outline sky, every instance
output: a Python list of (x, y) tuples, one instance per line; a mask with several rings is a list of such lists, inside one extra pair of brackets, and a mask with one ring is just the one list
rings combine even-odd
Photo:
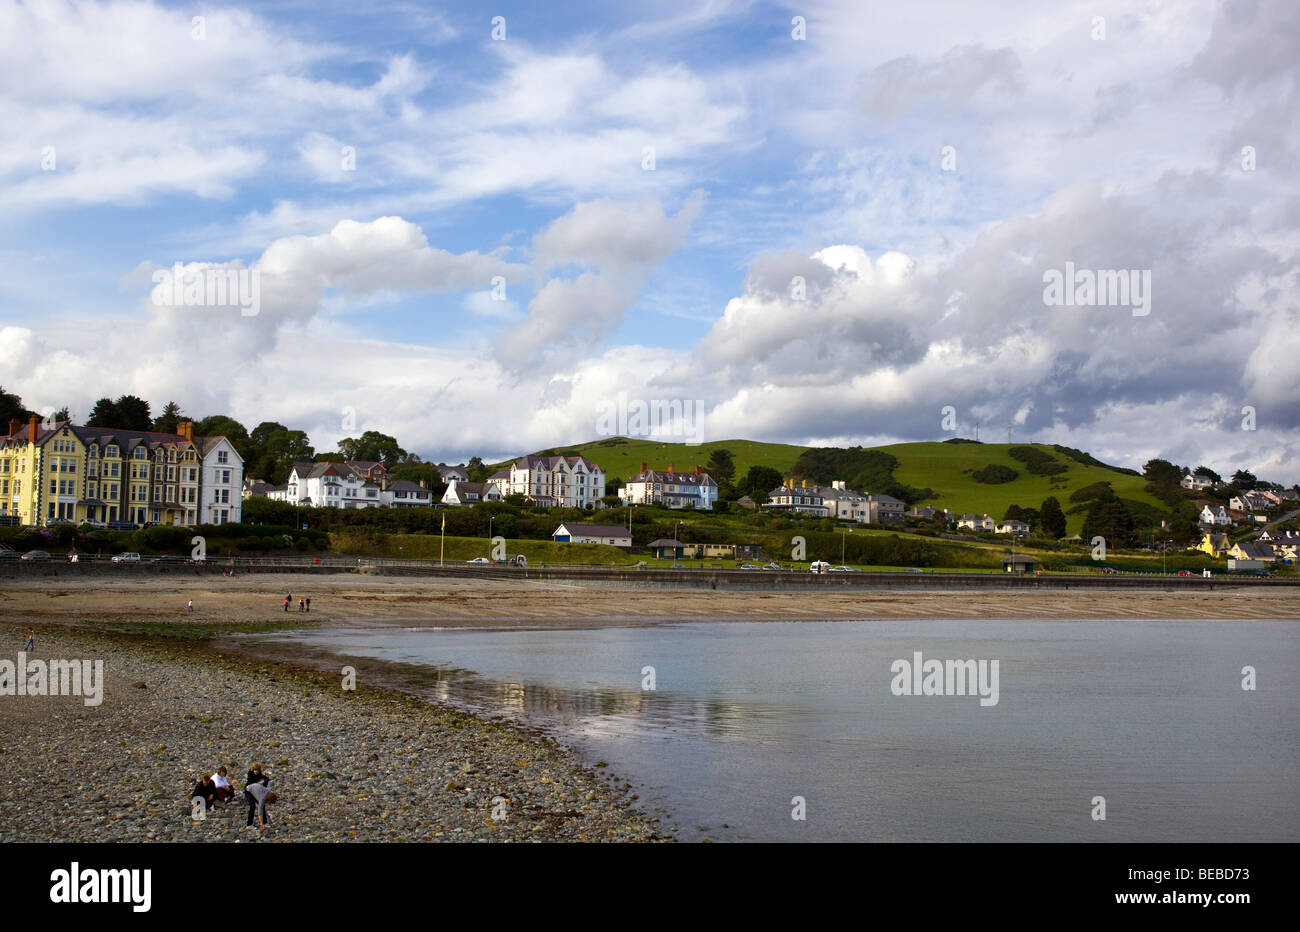
[[(595, 439), (626, 426), (670, 440), (751, 439), (821, 446), (973, 437), (1066, 444), (1136, 469), (1153, 456), (1291, 483), (1300, 478), (1300, 5), (1291, 0), (1072, 2), (749, 3), (714, 0), (644, 4), (258, 3), (0, 2), (0, 384), (38, 412), (67, 406), (82, 421), (97, 398), (131, 393), (199, 417), (219, 413), (306, 430), (318, 451), (375, 429), (429, 460), (496, 459)], [(244, 302), (156, 287), (178, 270), (184, 283), (226, 271), (245, 274)], [(699, 418), (623, 424), (609, 412), (642, 404), (704, 412)], [(1047, 287), (1053, 273), (1070, 278), (1067, 298)]]

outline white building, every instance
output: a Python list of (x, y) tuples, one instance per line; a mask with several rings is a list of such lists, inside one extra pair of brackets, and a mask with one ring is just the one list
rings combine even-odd
[(460, 506), (475, 505), (483, 502), (500, 501), (503, 497), (498, 486), (490, 483), (476, 483), (454, 479), (449, 482), (446, 490), (441, 500), (443, 504), (451, 506)]
[(513, 462), (509, 467), (508, 478), (503, 480), (493, 477), (492, 484), (498, 488), (502, 497), (513, 494), (522, 495), (533, 504), (550, 507), (597, 508), (605, 494), (605, 472), (596, 464), (582, 456), (543, 456), (529, 455)]
[(957, 523), (957, 528), (965, 528), (977, 531), (985, 531), (992, 532), (996, 530), (996, 522), (987, 514), (978, 515), (972, 514), (959, 516)]
[(194, 443), (202, 458), (200, 487), (202, 500), (200, 510), (200, 523), (217, 525), (241, 520), (242, 504), (243, 462), (233, 445), (225, 436), (220, 437), (194, 438)]
[(1029, 524), (1023, 521), (1015, 519), (1010, 519), (999, 523), (996, 528), (996, 533), (1001, 534), (1006, 534), (1018, 536), (1028, 536), (1030, 529)]
[(596, 525), (574, 522), (570, 524), (561, 524), (553, 533), (553, 540), (557, 542), (586, 543), (603, 544), (620, 547), (631, 547), (632, 541), (630, 532), (622, 526)]
[(718, 489), (716, 482), (697, 465), (693, 473), (677, 473), (670, 462), (665, 470), (652, 470), (642, 461), (640, 472), (626, 483), (619, 495), (626, 505), (660, 503), (670, 508), (692, 507), (698, 510), (711, 510), (717, 499)]
[(792, 480), (769, 492), (769, 502), (764, 504), (762, 508), (774, 511), (785, 511), (810, 514), (821, 517), (827, 517), (829, 510), (823, 497), (815, 486), (809, 484), (808, 480)]
[(416, 507), (423, 506), (427, 507), (433, 504), (431, 491), (423, 482), (417, 483), (406, 480), (396, 480), (387, 483), (381, 490), (380, 500), (383, 505), (393, 507)]
[(1189, 490), (1200, 491), (1209, 488), (1213, 488), (1216, 483), (1210, 477), (1200, 474), (1190, 473), (1184, 476), (1180, 482), (1181, 487)]
[(1200, 523), (1208, 525), (1231, 525), (1232, 521), (1225, 508), (1221, 505), (1216, 509), (1207, 504), (1202, 510), (1200, 517)]
[(319, 462), (294, 462), (285, 489), (276, 489), (267, 493), (267, 498), (309, 507), (335, 507), (352, 509), (382, 506), (383, 502), (379, 485), (364, 478), (344, 463)]

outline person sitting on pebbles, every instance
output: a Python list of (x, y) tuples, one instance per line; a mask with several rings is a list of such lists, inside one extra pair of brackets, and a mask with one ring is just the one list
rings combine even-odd
[(189, 797), (192, 805), (194, 798), (202, 798), (205, 811), (212, 808), (217, 800), (216, 787), (209, 774), (203, 773), (190, 792)]
[(233, 788), (227, 776), (227, 769), (224, 765), (219, 767), (217, 773), (212, 777), (218, 802), (224, 802), (230, 800), (234, 796)]

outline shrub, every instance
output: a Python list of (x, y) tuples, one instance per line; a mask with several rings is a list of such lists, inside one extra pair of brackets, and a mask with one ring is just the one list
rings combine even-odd
[(990, 464), (970, 474), (975, 481), (987, 484), (1003, 484), (1015, 480), (1018, 476), (1018, 472), (1014, 469), (998, 464)]

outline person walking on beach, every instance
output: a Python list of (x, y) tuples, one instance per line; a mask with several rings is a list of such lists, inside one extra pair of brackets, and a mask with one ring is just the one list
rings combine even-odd
[(28, 638), (23, 652), (34, 652), (35, 648), (35, 634), (34, 629), (29, 628)]
[(300, 613), (304, 612), (304, 599), (300, 598), (298, 604), (298, 610)]
[(309, 614), (310, 610), (310, 605), (311, 601), (310, 597), (305, 598), (306, 610)]
[(291, 601), (291, 594), (286, 594), (284, 601), (284, 612), (288, 612)]
[(193, 599), (189, 599), (187, 605), (187, 613), (193, 613), (194, 608), (193, 607)]

